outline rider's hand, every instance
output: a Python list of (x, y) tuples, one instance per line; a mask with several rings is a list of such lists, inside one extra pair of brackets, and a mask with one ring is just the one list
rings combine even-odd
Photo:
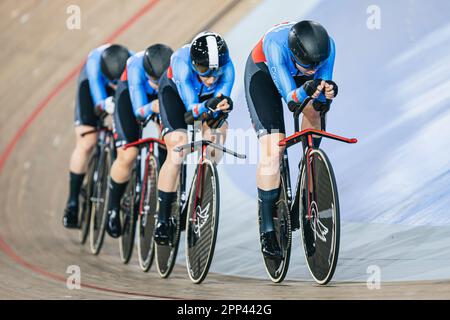
[(104, 103), (103, 101), (94, 106), (94, 114), (98, 117), (102, 116), (104, 112)]
[(325, 87), (326, 82), (321, 79), (316, 79), (307, 81), (303, 84), (303, 88), (307, 95), (308, 96), (314, 99), (316, 99), (320, 94)]
[(153, 100), (152, 103), (151, 108), (153, 113), (160, 113), (159, 104), (159, 100), (157, 99)]
[(218, 95), (220, 96), (213, 97), (207, 100), (205, 105), (207, 109), (212, 110), (216, 110), (216, 109), (220, 103), (224, 100), (221, 96), (221, 94)]
[(316, 100), (313, 101), (313, 108), (318, 112), (320, 112), (325, 113), (329, 111), (331, 103), (331, 100), (328, 100), (324, 102), (322, 102), (316, 99)]
[(233, 102), (231, 98), (227, 96), (223, 95), (221, 95), (221, 98), (225, 99), (221, 101), (217, 107), (217, 109), (223, 112), (227, 112), (227, 113), (233, 110)]
[(193, 115), (192, 111), (187, 111), (186, 113), (185, 111), (184, 120), (185, 118), (185, 123), (189, 125), (193, 124), (195, 121), (194, 115)]
[(325, 83), (325, 97), (328, 99), (332, 99), (336, 97), (338, 93), (338, 88), (337, 84), (334, 81), (330, 80), (326, 80)]
[(112, 115), (114, 113), (115, 109), (115, 101), (113, 97), (111, 96), (105, 99), (105, 101), (104, 106), (105, 104), (105, 110), (108, 114)]
[(206, 120), (207, 124), (211, 129), (215, 129), (220, 128), (225, 121), (228, 117), (228, 113), (220, 112), (218, 116), (216, 117), (210, 117), (210, 118)]

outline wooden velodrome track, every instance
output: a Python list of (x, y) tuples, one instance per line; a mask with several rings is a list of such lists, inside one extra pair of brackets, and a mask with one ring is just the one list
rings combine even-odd
[[(61, 217), (66, 198), (69, 156), (74, 145), (73, 122), (73, 104), (78, 68), (89, 51), (94, 47), (106, 41), (123, 43), (134, 50), (142, 50), (151, 43), (164, 42), (176, 48), (187, 42), (197, 32), (206, 27), (224, 33), (245, 14), (257, 5), (258, 1), (207, 0), (177, 1), (120, 0), (100, 1), (74, 0), (54, 1), (25, 1), (3, 0), (0, 5), (0, 40), (2, 47), (0, 58), (2, 62), (0, 100), (0, 299), (64, 299), (68, 298), (97, 299), (135, 298), (208, 299), (315, 299), (419, 298), (449, 297), (448, 282), (383, 283), (380, 290), (368, 290), (365, 283), (336, 283), (324, 288), (316, 286), (311, 282), (286, 281), (278, 286), (267, 280), (258, 280), (211, 274), (202, 285), (192, 285), (183, 266), (177, 266), (169, 279), (160, 279), (156, 272), (144, 273), (139, 270), (135, 256), (128, 266), (119, 262), (117, 242), (107, 237), (102, 253), (98, 256), (91, 255), (87, 246), (81, 247), (77, 242), (77, 234), (62, 228)], [(66, 286), (66, 270), (69, 265), (80, 265), (82, 289), (69, 291)], [(66, 8), (73, 3), (81, 7), (81, 30), (68, 30)]]

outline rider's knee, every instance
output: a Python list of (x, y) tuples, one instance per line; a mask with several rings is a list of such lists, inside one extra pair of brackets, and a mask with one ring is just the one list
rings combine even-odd
[(86, 136), (77, 140), (76, 148), (81, 152), (86, 153), (90, 153), (94, 147), (96, 143), (96, 137)]
[(164, 139), (168, 151), (166, 161), (169, 165), (174, 166), (180, 166), (182, 162), (184, 157), (184, 153), (182, 152), (174, 151), (174, 149), (188, 143), (187, 134), (181, 134), (177, 132), (172, 132), (174, 133), (167, 134)]
[(125, 167), (131, 167), (136, 159), (138, 154), (138, 149), (133, 147), (126, 150), (118, 150), (118, 153), (117, 160), (120, 166)]
[(261, 159), (272, 160), (280, 160), (282, 155), (284, 151), (284, 147), (280, 146), (279, 145), (279, 141), (284, 137), (278, 134), (269, 134), (271, 135), (267, 135), (260, 139), (261, 143)]
[(315, 110), (312, 105), (313, 104), (309, 104), (303, 111), (303, 116), (307, 118), (308, 119), (310, 123), (315, 123), (320, 122), (320, 113)]

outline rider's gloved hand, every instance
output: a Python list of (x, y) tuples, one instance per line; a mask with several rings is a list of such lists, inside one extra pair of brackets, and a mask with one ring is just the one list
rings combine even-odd
[(310, 80), (305, 82), (302, 87), (308, 97), (317, 98), (325, 87), (325, 82), (321, 79), (313, 79), (315, 80)]
[(332, 99), (336, 97), (338, 93), (338, 87), (336, 83), (334, 81), (330, 80), (329, 80), (324, 81), (326, 82), (324, 93), (327, 99)]
[(107, 98), (106, 98), (104, 102), (104, 107), (107, 114), (112, 115), (114, 113), (115, 109), (115, 99), (111, 96)]
[(213, 97), (207, 100), (205, 104), (205, 107), (210, 110), (216, 110), (216, 109), (219, 104), (223, 99), (223, 97), (219, 96), (215, 96), (217, 97)]
[(185, 122), (186, 124), (191, 125), (195, 122), (195, 118), (192, 112), (193, 111), (187, 111), (184, 116)]
[(152, 115), (152, 110), (151, 103), (145, 104), (147, 105), (142, 106), (135, 110), (135, 116), (137, 120), (142, 122), (146, 121), (147, 118)]
[(223, 95), (221, 96), (222, 100), (226, 99), (229, 106), (228, 109), (222, 111), (227, 112), (229, 112), (233, 110), (233, 101), (230, 97)]
[(325, 113), (329, 111), (331, 103), (331, 100), (321, 101), (317, 99), (316, 98), (313, 102), (313, 108), (318, 112), (320, 112)]
[(103, 115), (105, 111), (104, 106), (104, 103), (106, 102), (102, 101), (101, 102), (94, 106), (94, 114), (98, 117), (104, 116)]
[(208, 126), (212, 129), (220, 128), (228, 117), (228, 113), (221, 112), (220, 111), (218, 115), (213, 117), (209, 117), (206, 121)]

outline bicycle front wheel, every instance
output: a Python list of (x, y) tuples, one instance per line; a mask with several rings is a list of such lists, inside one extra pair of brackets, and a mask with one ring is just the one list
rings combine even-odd
[[(290, 261), (291, 243), (292, 238), (291, 223), (289, 212), (285, 179), (283, 175), (281, 175), (280, 195), (276, 204), (276, 208), (273, 217), (274, 227), (277, 239), (281, 249), (282, 255), (282, 259), (270, 259), (263, 256), (265, 269), (273, 283), (279, 283), (283, 281), (287, 273)], [(259, 223), (261, 223), (261, 217), (258, 213)]]
[(340, 220), (338, 194), (335, 178), (331, 164), (325, 153), (320, 149), (314, 149), (310, 151), (307, 161), (311, 164), (309, 168), (304, 163), (302, 164), (300, 188), (301, 196), (300, 211), (299, 215), (300, 219), (303, 245), (307, 266), (312, 276), (317, 283), (323, 285), (327, 284), (332, 278), (337, 264), (338, 259), (340, 236)]
[(171, 233), (171, 238), (168, 245), (159, 245), (155, 243), (155, 251), (157, 271), (162, 278), (167, 278), (171, 273), (175, 264), (176, 259), (178, 251), (181, 229), (181, 222), (180, 218), (181, 214), (181, 209), (180, 205), (181, 201), (181, 185), (179, 182), (177, 192), (177, 196), (175, 201), (173, 201), (171, 210), (170, 219), (172, 228)]
[(100, 153), (99, 160), (94, 173), (93, 189), (91, 198), (92, 208), (89, 230), (90, 244), (91, 252), (96, 255), (99, 254), (103, 244), (106, 228), (107, 206), (109, 195), (108, 181), (109, 177), (109, 171), (112, 164), (112, 156), (111, 150), (107, 147)]
[(150, 269), (154, 256), (154, 246), (153, 235), (155, 224), (155, 216), (158, 202), (157, 195), (157, 187), (158, 175), (156, 158), (152, 155), (150, 155), (148, 164), (147, 173), (142, 184), (142, 189), (140, 202), (138, 222), (137, 226), (138, 240), (138, 248), (139, 264), (142, 270), (146, 272)]
[(205, 159), (197, 169), (190, 192), (187, 210), (186, 225), (186, 257), (187, 269), (190, 279), (195, 283), (201, 283), (206, 277), (213, 258), (218, 228), (219, 212), (219, 190), (218, 175), (216, 166), (212, 161)]
[(93, 189), (94, 176), (95, 170), (97, 166), (98, 160), (98, 156), (95, 151), (91, 156), (88, 163), (88, 169), (83, 181), (82, 186), (80, 191), (79, 202), (79, 214), (78, 218), (79, 224), (79, 240), (81, 244), (85, 244), (87, 237), (89, 233), (89, 229), (91, 216), (92, 204), (91, 200)]
[(139, 177), (137, 176), (138, 170), (134, 168), (121, 201), (120, 212), (119, 214), (122, 228), (122, 233), (119, 240), (119, 248), (121, 260), (125, 265), (129, 262), (133, 252), (138, 206), (138, 196), (137, 184)]

